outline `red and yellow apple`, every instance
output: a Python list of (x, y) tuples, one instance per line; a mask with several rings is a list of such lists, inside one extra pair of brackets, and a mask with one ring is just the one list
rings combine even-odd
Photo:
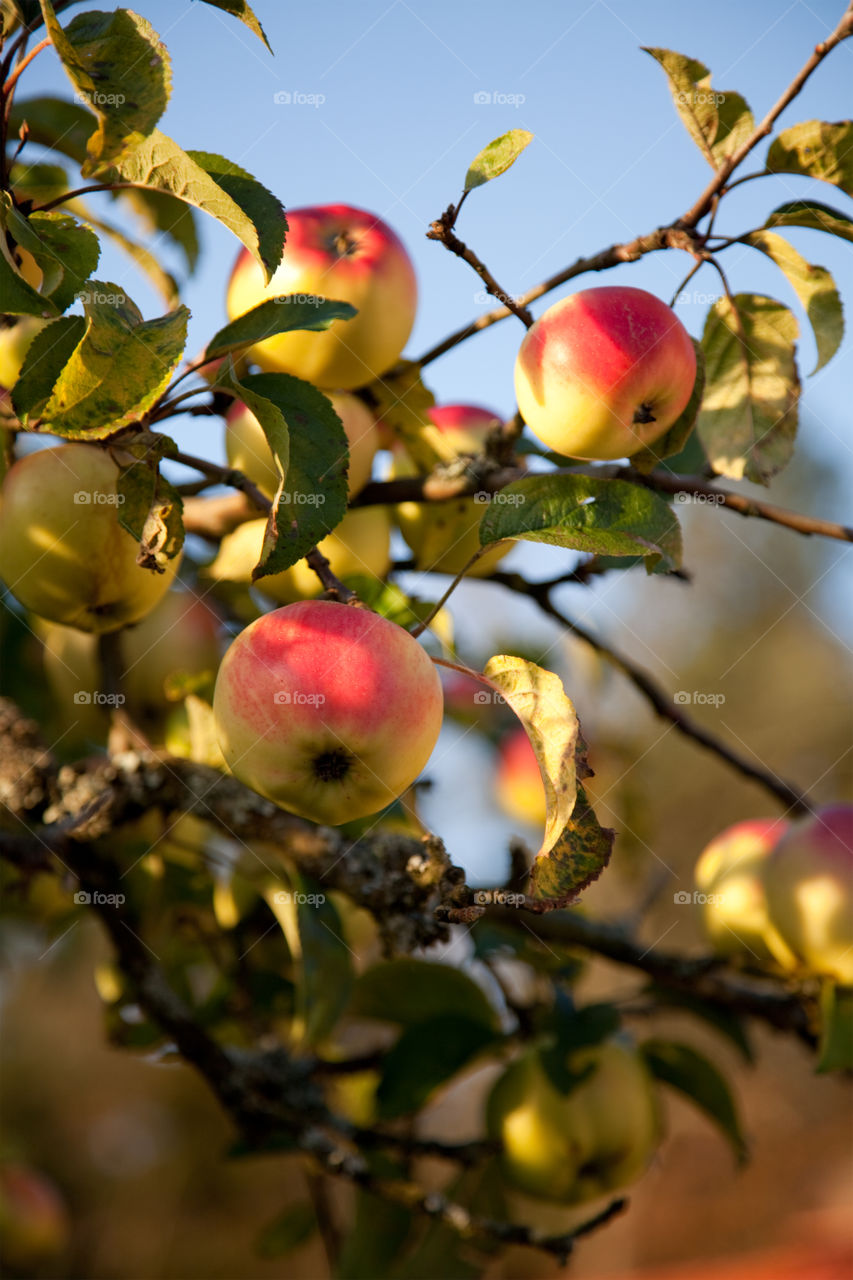
[[(242, 472), (270, 497), (274, 497), (279, 478), (266, 437), (255, 415), (242, 402), (234, 402), (226, 415), (225, 445), (229, 465)], [(369, 409), (359, 398), (347, 393), (328, 392), (328, 396), (343, 425), (349, 446), (348, 490), (350, 498), (360, 491), (370, 477), (374, 456), (379, 446), (379, 437), (375, 421)]]
[(0, 1167), (0, 1258), (5, 1274), (32, 1274), (58, 1258), (68, 1246), (71, 1227), (68, 1209), (55, 1184), (42, 1173), (25, 1165), (8, 1163)]
[(546, 798), (541, 774), (536, 756), (527, 733), (521, 726), (512, 730), (504, 737), (499, 746), (498, 765), (495, 780), (497, 800), (502, 810), (510, 817), (538, 827), (544, 826), (546, 815)]
[[(359, 576), (382, 579), (390, 567), (390, 521), (385, 507), (375, 506), (349, 510), (339, 525), (318, 544), (318, 549), (326, 556), (335, 575), (342, 580)], [(207, 575), (218, 581), (252, 583), (252, 571), (260, 559), (266, 520), (261, 518), (243, 523), (223, 538), (216, 558), (206, 570)], [(302, 558), (287, 570), (258, 579), (256, 585), (258, 590), (277, 603), (286, 604), (317, 596), (323, 589), (318, 576)]]
[(655, 1087), (642, 1059), (631, 1046), (616, 1040), (574, 1051), (567, 1061), (573, 1073), (592, 1067), (591, 1073), (567, 1094), (561, 1093), (549, 1078), (536, 1051), (529, 1051), (514, 1061), (497, 1081), (487, 1101), (486, 1116), (489, 1136), (501, 1144), (503, 1172), (509, 1184), (528, 1195), (565, 1204), (579, 1204), (611, 1192), (635, 1180), (644, 1171), (660, 1141), (660, 1123)]
[(436, 743), (442, 720), (442, 689), (436, 669), (423, 648), (403, 628), (363, 608), (324, 600), (295, 603), (262, 616), (240, 633), (224, 656), (217, 679), (213, 707), (219, 744), (230, 770), (246, 785), (283, 808), (314, 821), (334, 825), (371, 814), (393, 802), (420, 775)]
[(15, 462), (5, 477), (0, 495), (0, 576), (21, 604), (44, 619), (96, 633), (114, 631), (147, 615), (165, 594), (175, 575), (180, 557), (169, 560), (161, 574), (137, 565), (138, 542), (118, 523), (118, 467), (106, 450), (90, 444), (72, 443), (32, 452)]
[(417, 302), (417, 288), (413, 265), (403, 245), (391, 228), (375, 215), (347, 205), (338, 204), (289, 210), (287, 216), (289, 227), (282, 262), (266, 286), (260, 266), (245, 248), (239, 255), (231, 275), (225, 304), (231, 321), (266, 300), (287, 295), (306, 295), (351, 303), (358, 313), (348, 321), (336, 321), (325, 331), (299, 330), (272, 336), (250, 348), (247, 356), (265, 372), (287, 372), (325, 388), (349, 390), (368, 383), (388, 370), (399, 357), (412, 330)]
[[(414, 554), (418, 570), (455, 574), (460, 572), (480, 546), (479, 525), (486, 505), (469, 496), (446, 501), (429, 503), (403, 502), (396, 507), (396, 518), (403, 536)], [(427, 415), (449, 443), (456, 456), (481, 453), (487, 436), (501, 418), (486, 408), (462, 403), (430, 408)], [(470, 577), (488, 575), (511, 548), (504, 543), (485, 554), (470, 570)], [(399, 477), (415, 475), (418, 468), (399, 444), (393, 451), (392, 476)]]
[[(137, 720), (147, 723), (158, 720), (172, 704), (167, 696), (166, 683), (172, 677), (199, 675), (208, 671), (213, 675), (218, 667), (220, 618), (205, 601), (190, 591), (169, 591), (141, 622), (123, 630), (121, 649), (123, 668), (121, 684), (130, 714)], [(45, 672), (57, 703), (68, 717), (86, 718), (96, 725), (103, 716), (103, 708), (97, 703), (100, 686), (97, 639), (78, 629), (45, 622), (36, 627), (42, 637)]]
[(785, 956), (786, 967), (790, 967), (793, 958), (770, 920), (763, 876), (767, 858), (790, 825), (783, 819), (766, 818), (743, 821), (728, 828), (715, 837), (704, 850), (696, 864), (694, 875), (700, 903), (704, 928), (715, 952), (723, 956), (763, 962)]
[(531, 430), (553, 451), (573, 458), (610, 460), (631, 455), (655, 442), (672, 426), (689, 402), (696, 375), (696, 355), (690, 336), (673, 311), (654, 295), (634, 287), (608, 286), (580, 291), (553, 304), (529, 329), (519, 349), (515, 369), (515, 387), (520, 413)]
[(812, 974), (830, 977), (847, 986), (853, 986), (853, 805), (839, 804), (822, 809), (805, 819), (792, 824), (775, 846), (764, 863), (764, 881), (770, 918), (786, 949), (778, 958), (783, 965), (789, 952), (793, 954), (800, 967)]

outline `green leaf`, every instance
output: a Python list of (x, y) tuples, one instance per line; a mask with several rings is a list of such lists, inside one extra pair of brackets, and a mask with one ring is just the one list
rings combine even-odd
[[(374, 612), (409, 630), (429, 616), (435, 607), (435, 602), (418, 599), (408, 595), (395, 583), (388, 583), (360, 574), (355, 589), (361, 601)], [(449, 611), (441, 609), (430, 625), (430, 630), (436, 633), (447, 648), (453, 650), (453, 621)]]
[(57, 379), (86, 332), (86, 320), (81, 316), (65, 316), (51, 322), (35, 337), (28, 350), (12, 395), (15, 411), (22, 423), (26, 424), (27, 418), (39, 416), (50, 398)]
[(853, 241), (853, 221), (844, 214), (817, 201), (803, 200), (786, 203), (780, 206), (770, 214), (764, 225), (768, 228), (780, 226), (792, 226), (820, 230), (836, 235), (849, 241)]
[(727, 297), (720, 298), (713, 306), (706, 321), (702, 342), (705, 354), (706, 386), (696, 428), (708, 459), (716, 472), (735, 479), (745, 478), (765, 485), (791, 458), (796, 431), (799, 384), (795, 355), (798, 327), (794, 315), (778, 301), (761, 295), (737, 294), (731, 303)]
[(218, 331), (206, 346), (205, 356), (211, 359), (242, 349), (270, 336), (295, 330), (327, 330), (335, 320), (348, 320), (358, 312), (348, 303), (296, 294), (268, 300), (251, 309)]
[(820, 999), (820, 1038), (816, 1071), (821, 1072), (840, 1070), (847, 1072), (853, 1070), (853, 988), (836, 983), (833, 979), (823, 978), (821, 982)]
[(10, 207), (7, 218), (7, 228), (18, 245), (32, 254), (43, 275), (40, 293), (50, 299), (59, 312), (63, 312), (74, 300), (96, 268), (100, 257), (100, 242), (92, 230), (79, 224), (72, 216), (57, 212), (35, 212), (26, 217)]
[(700, 343), (691, 337), (697, 356), (696, 377), (689, 401), (679, 417), (663, 436), (653, 444), (640, 450), (631, 457), (631, 464), (638, 471), (644, 474), (651, 472), (666, 459), (673, 457), (683, 450), (695, 426), (704, 391), (705, 381), (704, 356)]
[(183, 506), (182, 499), (172, 484), (160, 474), (156, 459), (153, 464), (149, 461), (137, 461), (121, 468), (117, 483), (117, 492), (121, 497), (118, 514), (120, 524), (140, 543), (138, 562), (141, 566), (163, 572), (166, 562), (179, 554), (183, 546), (184, 530), (182, 515)]
[(25, 120), (28, 128), (28, 143), (36, 143), (52, 151), (63, 153), (81, 166), (86, 158), (86, 144), (97, 122), (90, 111), (83, 106), (64, 98), (49, 96), (41, 96), (24, 100), (15, 99), (10, 119), (10, 132), (17, 133)]
[(811, 376), (827, 364), (840, 346), (845, 331), (841, 301), (832, 276), (825, 268), (809, 264), (789, 243), (785, 238), (773, 232), (755, 231), (744, 237), (744, 241), (767, 255), (784, 273), (807, 312), (814, 333), (819, 360)]
[(257, 417), (282, 475), (266, 529), (260, 561), (253, 574), (253, 580), (288, 569), (308, 552), (339, 523), (346, 511), (347, 489), (348, 442), (341, 421), (327, 397), (311, 384), (287, 374), (261, 374), (248, 376), (238, 383), (228, 373), (217, 384), (233, 388)]
[(700, 1019), (720, 1033), (734, 1045), (746, 1062), (753, 1063), (755, 1057), (742, 1018), (732, 1010), (705, 1000), (690, 993), (657, 986), (653, 983), (646, 988), (646, 993), (652, 996), (656, 1004), (669, 1009), (681, 1010)]
[(737, 93), (717, 91), (711, 88), (711, 73), (701, 62), (673, 51), (661, 48), (645, 47), (645, 51), (659, 63), (668, 77), (674, 104), (688, 132), (711, 166), (716, 169), (750, 137), (754, 129), (753, 116), (745, 100)]
[(87, 323), (86, 333), (61, 372), (42, 414), (42, 426), (66, 438), (99, 439), (134, 421), (150, 409), (167, 386), (184, 349), (189, 311), (183, 306), (154, 320), (144, 321), (137, 307), (116, 284), (90, 280), (82, 297)]
[(66, 170), (60, 166), (53, 164), (29, 164), (14, 163), (10, 168), (9, 183), (17, 205), (28, 201), (32, 204), (41, 205), (51, 201), (68, 191), (69, 187)]
[(272, 54), (272, 50), (262, 26), (246, 0), (203, 0), (207, 3), (236, 17), (246, 25), (264, 44)]
[(255, 1242), (255, 1251), (261, 1258), (270, 1259), (281, 1257), (293, 1251), (310, 1238), (318, 1229), (317, 1219), (313, 1206), (308, 1202), (299, 1202), (290, 1206), (262, 1229)]
[(337, 910), (320, 886), (291, 869), (287, 883), (272, 882), (265, 888), (264, 897), (282, 928), (296, 969), (296, 1010), (293, 1026), (293, 1036), (301, 1046), (313, 1047), (331, 1032), (349, 1001), (353, 978), (351, 954), (344, 940), (344, 930)]
[[(400, 1204), (358, 1188), (356, 1195), (352, 1224), (343, 1242), (334, 1280), (379, 1280), (392, 1274), (390, 1269), (406, 1241), (412, 1226), (412, 1213)], [(364, 1156), (374, 1177), (389, 1181), (398, 1181), (404, 1177), (405, 1171), (381, 1152), (366, 1151)]]
[(651, 1039), (640, 1044), (641, 1051), (651, 1072), (655, 1077), (689, 1098), (720, 1130), (732, 1145), (738, 1163), (743, 1163), (747, 1157), (747, 1147), (734, 1097), (725, 1078), (715, 1065), (689, 1045), (660, 1039)]
[(614, 1005), (603, 1003), (591, 1004), (578, 1008), (558, 990), (555, 1007), (543, 1022), (541, 1030), (552, 1038), (552, 1043), (538, 1052), (542, 1067), (555, 1087), (562, 1093), (567, 1094), (591, 1073), (586, 1067), (578, 1071), (572, 1068), (571, 1056), (576, 1050), (600, 1044), (619, 1030), (620, 1018)]
[(534, 135), (523, 129), (514, 129), (494, 139), (476, 155), (467, 172), (464, 189), (467, 192), (503, 174), (514, 162), (533, 139)]
[[(0, 253), (0, 293), (4, 313), (10, 315), (30, 315), (39, 317), (56, 315), (57, 310), (54, 304), (31, 287), (16, 270), (1, 251)], [(0, 236), (5, 234), (0, 226)]]
[(88, 177), (110, 164), (152, 132), (167, 106), (171, 84), (170, 59), (149, 21), (129, 10), (119, 8), (113, 12), (93, 11), (76, 15), (64, 30), (60, 25), (50, 0), (41, 0), (42, 11), (52, 42), (81, 100), (98, 118), (98, 127), (87, 143), (87, 156), (80, 171)]
[(482, 989), (462, 971), (451, 966), (408, 957), (378, 962), (358, 977), (354, 985), (348, 1013), (358, 1017), (375, 1019), (410, 1026), (444, 1015), (450, 1015), (494, 1030), (497, 1026), (497, 1015)]
[(682, 552), (680, 526), (668, 503), (647, 488), (624, 481), (597, 478), (581, 475), (546, 475), (529, 476), (504, 488), (486, 508), (480, 524), (480, 541), (483, 546), (507, 538), (542, 542), (595, 554), (614, 556), (648, 556), (650, 568), (661, 562), (663, 568), (674, 569), (680, 565)]
[(149, 137), (123, 156), (110, 171), (109, 176), (171, 195), (211, 215), (232, 231), (261, 265), (268, 283), (280, 261), (287, 227), (284, 211), (279, 201), (244, 170), (221, 157), (203, 152), (184, 152), (172, 139), (155, 129)]
[(490, 1027), (456, 1015), (445, 1013), (407, 1028), (383, 1060), (382, 1071), (376, 1094), (379, 1119), (389, 1120), (419, 1110), (427, 1101), (432, 1093), (451, 1078), (489, 1045), (500, 1039)]
[(848, 120), (834, 123), (811, 120), (793, 126), (783, 131), (770, 145), (765, 170), (771, 173), (791, 173), (815, 178), (837, 186), (849, 195), (853, 195), (853, 121)]

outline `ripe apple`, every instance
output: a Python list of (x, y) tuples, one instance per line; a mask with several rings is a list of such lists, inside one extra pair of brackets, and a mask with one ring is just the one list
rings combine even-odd
[(21, 316), (11, 325), (0, 327), (0, 388), (9, 389), (15, 386), (28, 350), (34, 338), (48, 324), (46, 320), (33, 316)]
[(543, 827), (546, 817), (546, 804), (544, 788), (538, 762), (528, 735), (521, 726), (510, 731), (503, 739), (499, 747), (498, 765), (495, 779), (497, 799), (500, 806), (509, 817), (535, 826)]
[(70, 1220), (66, 1205), (54, 1183), (40, 1172), (24, 1165), (11, 1163), (0, 1167), (0, 1260), (8, 1274), (31, 1274), (59, 1256), (67, 1247), (70, 1236)]
[(162, 574), (137, 565), (138, 542), (118, 524), (117, 466), (106, 450), (90, 444), (72, 443), (32, 452), (15, 462), (6, 475), (0, 494), (0, 576), (22, 605), (45, 619), (97, 633), (114, 631), (145, 616), (164, 595), (176, 574), (179, 556), (168, 561)]
[[(438, 503), (401, 502), (396, 509), (396, 518), (402, 534), (414, 554), (418, 570), (458, 574), (480, 546), (478, 527), (486, 506), (470, 496)], [(452, 404), (427, 410), (430, 420), (446, 438), (458, 456), (481, 453), (488, 433), (500, 420), (498, 415), (483, 407), (461, 404)], [(488, 575), (510, 549), (507, 544), (490, 551), (472, 567), (470, 577)], [(398, 477), (417, 475), (417, 468), (399, 444), (393, 451), (392, 475)]]
[(634, 1049), (616, 1040), (574, 1051), (569, 1058), (570, 1069), (577, 1072), (592, 1066), (592, 1073), (566, 1095), (560, 1092), (547, 1076), (537, 1052), (528, 1052), (514, 1061), (496, 1083), (486, 1104), (488, 1135), (501, 1143), (503, 1171), (508, 1182), (529, 1195), (566, 1204), (578, 1204), (602, 1196), (635, 1180), (646, 1167), (660, 1140), (660, 1125), (654, 1085), (643, 1062)]
[(373, 813), (391, 803), (416, 779), (430, 757), (442, 724), (442, 691), (436, 668), (420, 645), (401, 627), (365, 609), (328, 601), (305, 601), (265, 614), (242, 631), (228, 649), (218, 672), (213, 707), (220, 747), (232, 772), (248, 786), (285, 809), (314, 821), (334, 825)]
[(770, 921), (763, 877), (767, 858), (790, 825), (785, 820), (768, 818), (744, 821), (728, 828), (715, 837), (705, 849), (696, 864), (694, 875), (697, 888), (705, 900), (701, 902), (703, 925), (715, 952), (723, 956), (763, 962), (777, 958), (789, 969), (796, 962)]
[[(319, 550), (328, 558), (332, 570), (339, 579), (361, 576), (382, 578), (390, 567), (390, 523), (386, 508), (375, 506), (349, 510), (337, 527), (318, 544)], [(262, 518), (243, 523), (222, 539), (218, 555), (206, 572), (216, 580), (248, 583), (260, 557), (266, 520)], [(257, 580), (257, 589), (277, 603), (286, 604), (316, 596), (323, 590), (318, 577), (302, 558), (289, 569)]]
[(808, 972), (833, 978), (844, 985), (853, 986), (853, 805), (839, 804), (825, 808), (792, 825), (771, 851), (764, 865), (764, 881), (771, 921), (784, 943)]
[(397, 236), (379, 217), (351, 206), (336, 204), (287, 211), (289, 229), (282, 261), (269, 284), (265, 286), (261, 269), (245, 248), (239, 253), (229, 282), (226, 303), (230, 321), (266, 300), (285, 295), (311, 295), (352, 304), (359, 313), (347, 321), (337, 321), (326, 331), (293, 331), (265, 339), (247, 351), (249, 358), (267, 372), (284, 372), (300, 376), (320, 387), (348, 390), (364, 385), (388, 370), (401, 354), (413, 326), (417, 300), (416, 278), (410, 258)]
[[(278, 483), (278, 475), (264, 432), (254, 414), (241, 402), (235, 401), (226, 414), (226, 453), (230, 466), (241, 471), (269, 496), (274, 496)], [(379, 446), (379, 436), (372, 413), (359, 398), (349, 393), (327, 393), (343, 425), (349, 444), (348, 492), (350, 497), (358, 493), (370, 477), (374, 456)]]
[(696, 375), (696, 354), (689, 335), (672, 310), (655, 296), (637, 288), (610, 286), (581, 291), (555, 303), (529, 329), (519, 349), (515, 369), (515, 387), (520, 413), (530, 428), (550, 449), (568, 457), (609, 460), (631, 455), (660, 438), (678, 418), (690, 399)]
[[(129, 712), (135, 719), (144, 723), (156, 722), (173, 705), (166, 695), (166, 681), (171, 677), (215, 672), (218, 665), (220, 618), (204, 600), (189, 591), (169, 591), (141, 622), (123, 630), (121, 649), (124, 665), (121, 683)], [(83, 718), (96, 727), (102, 722), (104, 708), (97, 702), (100, 685), (97, 639), (77, 629), (47, 622), (35, 627), (42, 637), (45, 672), (56, 701), (71, 721)]]

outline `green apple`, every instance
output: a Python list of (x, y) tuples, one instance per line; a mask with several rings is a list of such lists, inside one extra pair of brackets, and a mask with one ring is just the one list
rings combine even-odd
[[(479, 525), (486, 506), (472, 496), (435, 503), (404, 502), (398, 505), (395, 514), (402, 534), (414, 554), (417, 569), (456, 575), (460, 572), (480, 546)], [(497, 414), (478, 406), (459, 403), (429, 409), (428, 416), (449, 443), (456, 456), (481, 453), (488, 434), (500, 420)], [(468, 572), (471, 577), (488, 575), (511, 548), (504, 543), (485, 554)], [(417, 475), (417, 467), (399, 444), (393, 451), (392, 477)]]
[(16, 461), (7, 473), (0, 494), (0, 576), (21, 604), (44, 619), (96, 633), (111, 632), (146, 616), (166, 593), (177, 571), (179, 556), (168, 561), (162, 574), (137, 565), (138, 542), (118, 523), (118, 467), (106, 450), (91, 444), (72, 443), (34, 451)]
[(15, 324), (0, 326), (0, 388), (8, 389), (14, 387), (28, 350), (35, 337), (48, 324), (46, 320), (32, 316), (23, 316), (16, 319)]
[(603, 1196), (632, 1182), (644, 1171), (660, 1141), (660, 1121), (654, 1085), (642, 1059), (631, 1046), (616, 1040), (574, 1051), (567, 1062), (576, 1074), (590, 1067), (592, 1072), (567, 1094), (561, 1093), (549, 1079), (537, 1051), (531, 1050), (515, 1060), (497, 1081), (487, 1101), (487, 1126), (490, 1137), (501, 1143), (503, 1171), (509, 1184), (532, 1196), (565, 1204), (579, 1204)]

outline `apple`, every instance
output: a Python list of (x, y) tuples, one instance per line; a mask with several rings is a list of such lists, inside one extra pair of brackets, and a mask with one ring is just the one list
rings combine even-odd
[(35, 337), (46, 325), (49, 321), (33, 316), (23, 316), (18, 318), (14, 324), (0, 327), (0, 388), (11, 389), (17, 381), (28, 350)]
[(349, 321), (337, 321), (326, 331), (295, 331), (266, 338), (248, 350), (248, 358), (267, 372), (285, 372), (304, 378), (322, 388), (350, 390), (366, 384), (387, 371), (399, 357), (412, 330), (417, 302), (417, 286), (412, 262), (397, 235), (377, 216), (347, 205), (339, 204), (288, 210), (289, 227), (282, 262), (267, 286), (260, 267), (245, 248), (238, 256), (230, 278), (226, 302), (230, 321), (266, 300), (286, 295), (308, 295), (351, 303), (358, 311)]
[(8, 1163), (0, 1167), (0, 1257), (6, 1274), (30, 1274), (56, 1259), (67, 1248), (70, 1237), (70, 1220), (67, 1207), (55, 1184), (42, 1173), (25, 1165)]
[(373, 813), (391, 803), (418, 777), (434, 748), (442, 722), (442, 690), (436, 669), (423, 648), (403, 628), (363, 608), (323, 600), (299, 602), (263, 615), (242, 631), (227, 651), (219, 669), (213, 705), (218, 740), (227, 765), (242, 782), (281, 807), (310, 820), (334, 825)]
[[(270, 497), (274, 496), (279, 480), (272, 454), (262, 428), (254, 414), (241, 402), (235, 401), (227, 412), (225, 444), (229, 465), (242, 472)], [(379, 436), (373, 416), (362, 400), (350, 394), (329, 392), (328, 396), (343, 425), (349, 445), (348, 491), (350, 498), (359, 492), (370, 478), (374, 456), (379, 446)]]
[(672, 310), (654, 295), (634, 287), (608, 286), (580, 291), (553, 304), (529, 329), (519, 349), (515, 367), (515, 386), (519, 409), (527, 425), (553, 451), (573, 458), (610, 460), (631, 455), (659, 439), (675, 422), (689, 402), (696, 375), (696, 354), (689, 335)]
[[(480, 547), (479, 524), (486, 505), (469, 496), (436, 503), (405, 502), (397, 505), (396, 516), (401, 532), (415, 555), (417, 569), (456, 575)], [(452, 404), (428, 409), (429, 419), (445, 437), (457, 456), (481, 453), (487, 436), (500, 420), (499, 415), (477, 405)], [(511, 548), (505, 544), (493, 549), (472, 567), (469, 577), (488, 575)], [(399, 477), (415, 475), (418, 469), (399, 444), (393, 451), (392, 476)]]
[(170, 559), (161, 574), (137, 565), (138, 542), (118, 523), (117, 466), (107, 451), (91, 444), (72, 443), (34, 451), (16, 461), (7, 473), (0, 494), (0, 577), (23, 606), (45, 619), (97, 633), (114, 631), (147, 615), (165, 594), (175, 575), (180, 557)]
[[(377, 506), (349, 510), (339, 525), (318, 544), (318, 548), (328, 559), (332, 570), (339, 579), (361, 576), (382, 578), (390, 567), (390, 524), (387, 509)], [(260, 518), (243, 523), (222, 539), (218, 555), (205, 572), (215, 580), (248, 583), (261, 555), (266, 519)], [(302, 558), (287, 570), (261, 578), (256, 583), (257, 589), (277, 603), (285, 604), (317, 596), (323, 589), (318, 576)]]
[[(123, 631), (121, 649), (124, 665), (121, 682), (128, 709), (134, 719), (147, 723), (156, 722), (173, 704), (165, 693), (168, 678), (214, 672), (218, 666), (220, 619), (204, 600), (189, 591), (174, 590), (167, 593), (142, 621)], [(97, 639), (75, 628), (48, 622), (35, 626), (43, 641), (43, 656), (45, 672), (56, 701), (69, 719), (84, 719), (98, 727), (104, 719), (97, 697), (100, 686)]]
[(543, 827), (546, 819), (546, 804), (545, 793), (538, 761), (526, 731), (520, 726), (508, 732), (499, 745), (498, 765), (495, 780), (498, 803), (505, 813), (512, 818), (531, 825)]
[(770, 918), (783, 942), (807, 972), (832, 978), (845, 985), (853, 986), (853, 805), (839, 804), (819, 810), (807, 818), (792, 824), (770, 853), (764, 864), (764, 879)]
[(591, 1067), (592, 1073), (567, 1094), (561, 1093), (547, 1075), (537, 1051), (529, 1051), (513, 1062), (495, 1084), (487, 1101), (486, 1116), (489, 1137), (501, 1143), (503, 1172), (509, 1184), (532, 1196), (565, 1204), (581, 1204), (629, 1184), (644, 1171), (660, 1140), (660, 1125), (655, 1088), (643, 1061), (633, 1048), (616, 1040), (574, 1051), (569, 1056), (569, 1066), (575, 1073)]
[(743, 821), (724, 830), (709, 843), (696, 863), (694, 878), (699, 893), (704, 928), (716, 953), (722, 956), (762, 962), (778, 958), (789, 969), (795, 960), (770, 921), (763, 877), (766, 860), (790, 825), (783, 819), (766, 818)]

